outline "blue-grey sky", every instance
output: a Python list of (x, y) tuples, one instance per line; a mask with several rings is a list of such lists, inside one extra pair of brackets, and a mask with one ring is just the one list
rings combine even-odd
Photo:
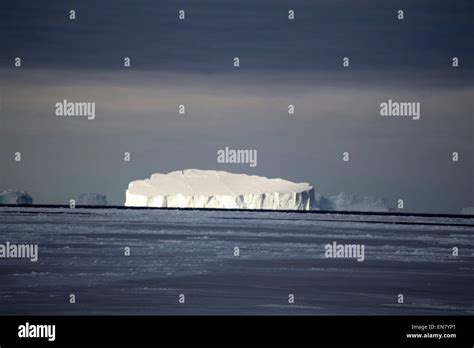
[[(308, 182), (326, 196), (342, 192), (382, 196), (393, 206), (398, 198), (404, 198), (406, 210), (415, 212), (456, 213), (465, 207), (474, 205), (473, 46), (473, 1), (283, 1), (279, 0), (93, 1), (7, 1), (0, 2), (0, 189), (11, 188), (30, 191), (36, 203), (65, 203), (82, 192), (103, 192), (111, 204), (123, 204), (128, 181), (147, 177), (152, 173), (191, 168), (216, 169)], [(421, 120), (380, 117), (379, 104), (389, 99), (421, 102)], [(96, 102), (96, 119), (55, 117), (53, 105), (63, 100)], [(241, 164), (217, 164), (216, 151), (226, 146), (237, 149), (258, 149), (258, 164), (256, 168)], [(287, 104), (295, 104), (296, 115), (287, 115)], [(460, 161), (454, 164), (451, 159), (453, 151), (460, 152)], [(14, 57), (22, 57), (22, 68), (14, 68)], [(123, 57), (131, 57), (131, 68), (123, 68)], [(180, 8), (187, 12), (184, 22), (177, 19)], [(131, 152), (131, 163), (123, 162), (124, 151)], [(22, 152), (22, 161), (15, 164), (13, 153)], [(350, 57), (350, 67), (342, 67), (342, 57)], [(341, 154), (346, 151), (350, 153), (350, 162), (343, 162)], [(459, 57), (459, 68), (451, 67), (452, 57)], [(178, 115), (179, 104), (186, 105), (186, 115)], [(241, 67), (233, 68), (233, 59), (240, 57)], [(69, 20), (70, 9), (76, 10), (76, 20)], [(288, 20), (289, 9), (295, 10), (295, 20)], [(396, 12), (404, 10), (404, 20), (398, 20)]]

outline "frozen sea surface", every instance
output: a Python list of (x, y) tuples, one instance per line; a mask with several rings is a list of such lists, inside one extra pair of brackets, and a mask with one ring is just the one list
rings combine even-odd
[[(25, 259), (0, 259), (0, 314), (154, 314), (233, 314), (324, 315), (357, 314), (365, 315), (474, 314), (474, 218), (460, 218), (378, 215), (313, 214), (270, 212), (115, 209), (24, 208), (2, 207), (0, 211), (0, 243), (38, 243), (39, 259), (36, 263)], [(364, 244), (366, 261), (358, 262), (354, 259), (326, 258), (324, 246), (335, 241), (341, 244)], [(76, 304), (69, 304), (69, 294), (76, 294)], [(179, 294), (185, 294), (185, 304), (178, 303)], [(131, 256), (124, 256), (124, 247), (130, 247)], [(452, 247), (459, 247), (459, 256), (453, 256)], [(404, 295), (404, 304), (397, 303), (399, 293)], [(289, 293), (296, 297), (293, 305), (288, 302)], [(240, 256), (234, 256), (234, 247), (240, 248)]]

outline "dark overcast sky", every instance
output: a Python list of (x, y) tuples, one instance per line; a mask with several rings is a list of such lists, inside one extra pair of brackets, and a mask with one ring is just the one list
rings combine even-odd
[[(456, 55), (467, 58), (463, 61), (464, 67), (472, 67), (473, 8), (473, 1), (335, 1), (227, 0), (223, 1), (195, 0), (145, 1), (7, 1), (0, 3), (0, 13), (2, 40), (2, 59), (9, 61), (18, 53), (28, 60), (31, 67), (112, 69), (121, 65), (116, 56), (134, 56), (134, 69), (141, 69), (212, 72), (228, 69), (228, 58), (238, 54), (244, 59), (246, 69), (259, 71), (271, 69), (296, 71), (338, 69), (340, 56), (350, 56), (359, 69), (376, 70), (396, 69), (437, 70), (446, 63), (446, 56)], [(187, 16), (186, 22), (178, 21), (177, 9), (185, 9)], [(73, 23), (66, 16), (70, 8), (76, 10), (77, 18)], [(295, 9), (296, 21), (287, 21), (287, 9)], [(396, 21), (397, 9), (405, 10), (405, 21)]]
[[(409, 211), (458, 213), (463, 207), (474, 206), (474, 136), (473, 115), (474, 1), (283, 1), (277, 0), (95, 1), (4, 1), (0, 2), (0, 130), (1, 188), (27, 189), (38, 203), (65, 203), (82, 192), (104, 192), (112, 204), (123, 204), (127, 182), (147, 177), (152, 173), (188, 168), (217, 169), (309, 182), (321, 193), (330, 195), (344, 192), (384, 196), (392, 206), (397, 198), (404, 198)], [(422, 102), (420, 121), (380, 118), (378, 104), (389, 99)], [(60, 119), (54, 116), (54, 104), (62, 99), (97, 102), (96, 120)], [(258, 149), (258, 168), (241, 165), (216, 165), (216, 150), (225, 147)], [(295, 103), (297, 113), (290, 118), (285, 111), (289, 103)], [(176, 111), (179, 104), (186, 104), (188, 115), (179, 117)], [(450, 155), (454, 150), (461, 153), (461, 161), (453, 165)], [(12, 162), (14, 151), (22, 151), (22, 164)], [(123, 151), (132, 152), (132, 162), (127, 164), (122, 161)], [(343, 163), (340, 154), (345, 151), (351, 152), (351, 163)], [(132, 68), (121, 67), (124, 55), (132, 58)], [(23, 68), (13, 69), (13, 58), (22, 57)], [(460, 67), (455, 69), (450, 66), (452, 56), (460, 57)], [(352, 61), (349, 69), (342, 68), (341, 60), (345, 55)], [(233, 69), (232, 60), (237, 55), (241, 60), (241, 68)], [(186, 10), (186, 21), (178, 21), (178, 9)], [(287, 20), (288, 9), (295, 9), (295, 21)], [(402, 22), (395, 17), (398, 9), (404, 10), (405, 18)], [(76, 10), (76, 20), (70, 21), (67, 14), (70, 9)]]

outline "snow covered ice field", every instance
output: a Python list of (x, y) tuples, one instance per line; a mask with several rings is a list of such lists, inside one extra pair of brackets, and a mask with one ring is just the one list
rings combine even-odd
[[(405, 314), (474, 314), (474, 219), (437, 217), (231, 211), (215, 211), (140, 209), (109, 209), (25, 208), (1, 207), (0, 212), (0, 243), (38, 243), (39, 257), (37, 263), (26, 259), (0, 259), (0, 314), (233, 314), (326, 315), (349, 314)], [(325, 257), (325, 245), (333, 242), (365, 244), (365, 261)], [(70, 293), (76, 294), (76, 304), (69, 304)], [(459, 257), (452, 256), (452, 247), (459, 247)], [(295, 294), (295, 304), (288, 303), (288, 294)], [(397, 294), (404, 294), (404, 304), (397, 303)], [(179, 294), (185, 294), (185, 304), (178, 303)], [(130, 247), (131, 256), (124, 256), (124, 247)], [(239, 247), (241, 256), (234, 256), (234, 247)]]

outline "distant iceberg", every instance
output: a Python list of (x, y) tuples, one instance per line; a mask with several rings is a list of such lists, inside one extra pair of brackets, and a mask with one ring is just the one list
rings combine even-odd
[(76, 201), (76, 205), (95, 206), (104, 206), (108, 204), (106, 199), (106, 195), (98, 193), (81, 193), (78, 197)]
[(356, 194), (348, 194), (344, 192), (337, 195), (329, 197), (319, 196), (317, 200), (318, 204), (320, 210), (329, 211), (349, 211), (372, 212), (388, 212), (389, 210), (384, 198), (379, 197), (355, 195)]
[(165, 174), (153, 174), (150, 179), (140, 180), (130, 182), (126, 191), (126, 197), (125, 206), (146, 207), (191, 208), (251, 209), (290, 210), (310, 210), (316, 208), (315, 196), (313, 187), (306, 183), (295, 183), (281, 179), (271, 179), (253, 175), (235, 174), (222, 171), (190, 169), (181, 171), (176, 171)]
[(0, 191), (0, 204), (9, 205), (32, 205), (33, 203), (33, 198), (25, 191), (19, 191), (8, 189), (9, 190)]
[(461, 210), (461, 214), (470, 215), (474, 215), (474, 207), (466, 207)]

